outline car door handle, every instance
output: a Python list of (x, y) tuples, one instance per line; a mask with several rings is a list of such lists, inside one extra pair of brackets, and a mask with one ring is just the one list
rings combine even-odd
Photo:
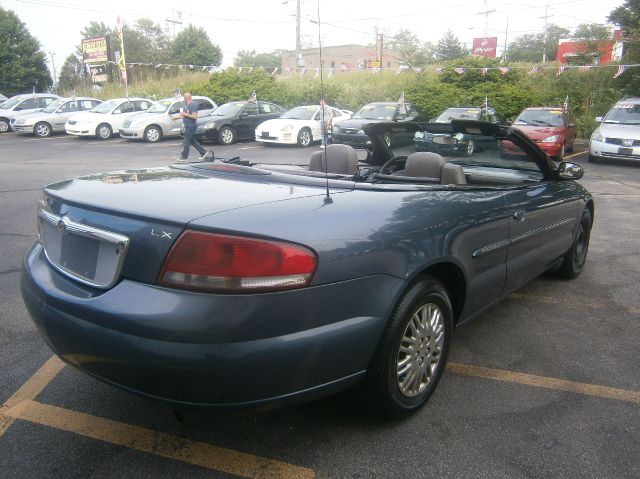
[(525, 210), (518, 210), (513, 213), (513, 219), (517, 222), (521, 222), (525, 220)]

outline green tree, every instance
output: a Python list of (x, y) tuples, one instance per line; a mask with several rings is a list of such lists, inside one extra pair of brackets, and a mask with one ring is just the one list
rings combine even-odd
[(396, 50), (400, 52), (400, 62), (407, 66), (421, 66), (432, 62), (434, 53), (433, 45), (429, 43), (421, 43), (416, 34), (409, 30), (405, 29), (401, 29), (387, 40), (386, 48)]
[(275, 50), (269, 53), (258, 53), (254, 50), (249, 51), (247, 50), (240, 50), (237, 54), (234, 60), (234, 66), (241, 66), (272, 68), (281, 67), (281, 59), (283, 50)]
[(434, 53), (437, 60), (449, 60), (466, 57), (470, 52), (462, 44), (452, 31), (448, 30), (438, 42)]
[(140, 18), (130, 28), (127, 24), (123, 29), (123, 32), (127, 62), (140, 63), (171, 63), (169, 48), (171, 41), (166, 30), (160, 25), (155, 23), (151, 20), (144, 18)]
[(60, 91), (67, 92), (73, 91), (79, 87), (84, 86), (87, 80), (85, 73), (85, 66), (81, 59), (76, 54), (70, 54), (65, 60), (60, 71), (59, 82), (58, 84)]
[(557, 52), (559, 40), (570, 36), (570, 30), (553, 24), (548, 24), (546, 31), (546, 37), (544, 32), (533, 34), (526, 34), (518, 38), (513, 42), (509, 44), (507, 55), (508, 60), (513, 61), (540, 62), (543, 57), (543, 53), (546, 53), (546, 57), (548, 61), (555, 61), (557, 57)]
[(180, 64), (205, 65), (219, 66), (222, 60), (222, 53), (220, 47), (212, 43), (204, 29), (190, 25), (176, 36), (171, 46), (172, 60)]
[(31, 91), (34, 87), (39, 91), (43, 91), (51, 85), (52, 81), (46, 62), (46, 57), (37, 39), (31, 35), (25, 25), (13, 11), (0, 8), (0, 64), (3, 70), (0, 76), (0, 91), (9, 96), (17, 93)]
[(626, 0), (623, 4), (612, 11), (608, 17), (608, 21), (622, 28), (625, 46), (624, 47), (624, 59), (625, 63), (630, 63), (634, 64), (640, 62), (640, 0)]

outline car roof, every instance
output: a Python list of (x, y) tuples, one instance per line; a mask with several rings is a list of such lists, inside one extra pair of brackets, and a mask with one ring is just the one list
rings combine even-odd
[(523, 111), (530, 110), (561, 110), (564, 108), (561, 106), (544, 106), (540, 107), (528, 107), (523, 110)]
[[(396, 105), (399, 103), (395, 102), (370, 102), (363, 106), (363, 109), (365, 106), (376, 105)], [(412, 103), (410, 102), (404, 102), (407, 103)]]
[[(167, 101), (182, 101), (182, 95), (179, 100), (174, 97), (169, 97), (156, 100), (154, 100), (158, 102)], [(197, 95), (192, 95), (192, 99), (205, 99), (213, 101), (210, 97)]]
[(64, 101), (86, 100), (93, 100), (103, 102), (103, 100), (97, 98), (91, 97), (85, 97), (82, 96), (78, 97), (63, 97), (59, 98), (59, 100)]

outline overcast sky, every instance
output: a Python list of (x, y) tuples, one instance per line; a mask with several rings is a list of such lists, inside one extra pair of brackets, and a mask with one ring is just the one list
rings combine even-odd
[[(253, 50), (267, 52), (277, 49), (295, 49), (295, 22), (296, 0), (240, 0), (224, 1), (110, 0), (106, 2), (70, 0), (0, 0), (2, 8), (13, 10), (42, 45), (45, 51), (54, 53), (58, 72), (64, 60), (81, 40), (80, 31), (91, 21), (100, 21), (114, 26), (118, 15), (131, 24), (138, 18), (149, 18), (177, 32), (190, 23), (205, 29), (212, 41), (220, 46), (223, 52), (223, 66), (231, 66), (238, 50)], [(415, 32), (422, 41), (436, 42), (450, 28), (461, 41), (470, 44), (475, 37), (497, 36), (500, 54), (504, 42), (508, 24), (508, 43), (523, 34), (541, 32), (545, 24), (544, 15), (548, 14), (548, 22), (571, 29), (582, 23), (596, 22), (606, 24), (606, 17), (616, 7), (622, 4), (622, 0), (451, 0), (447, 2), (404, 0), (379, 1), (375, 0), (320, 0), (321, 34), (323, 45), (358, 44), (374, 43), (374, 33), (377, 27), (381, 33), (391, 35), (403, 28)], [(318, 44), (318, 25), (309, 20), (317, 20), (318, 0), (302, 0), (301, 13), (301, 29), (303, 42)], [(169, 24), (166, 19), (180, 20), (182, 25)], [(486, 16), (479, 13), (492, 10), (485, 25)]]

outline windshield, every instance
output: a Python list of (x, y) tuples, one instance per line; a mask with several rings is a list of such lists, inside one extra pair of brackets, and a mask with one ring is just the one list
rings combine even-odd
[(301, 106), (288, 111), (281, 116), (282, 119), (292, 119), (307, 120), (311, 120), (320, 107), (314, 106)]
[(608, 113), (604, 119), (604, 123), (638, 124), (640, 124), (640, 104), (632, 104), (618, 103)]
[(213, 115), (218, 116), (234, 116), (244, 107), (245, 103), (243, 102), (234, 102), (232, 103), (227, 103), (222, 105), (216, 109), (213, 113)]
[(555, 110), (526, 110), (521, 113), (514, 123), (517, 125), (531, 125), (542, 126), (559, 127), (563, 126), (563, 111), (559, 109)]
[[(526, 182), (530, 179), (538, 181), (543, 177), (541, 170), (534, 159), (513, 142), (499, 138), (477, 134), (429, 132), (428, 128), (414, 133), (404, 141), (397, 135), (392, 147), (393, 156), (406, 156), (416, 152), (432, 152), (441, 155), (446, 162), (461, 165), (466, 170), (474, 168), (480, 169), (487, 175), (492, 169), (506, 175), (516, 174), (524, 177)], [(475, 174), (479, 174), (477, 169)]]
[(108, 100), (95, 107), (91, 110), (90, 111), (95, 113), (106, 114), (110, 113), (113, 109), (117, 107), (121, 102), (120, 100)]
[(12, 97), (11, 99), (7, 100), (2, 104), (2, 108), (5, 109), (10, 109), (12, 108), (23, 100), (23, 98), (19, 97)]
[(56, 111), (60, 106), (64, 105), (65, 101), (66, 100), (56, 100), (43, 109), (43, 112), (48, 113), (52, 113)]
[(172, 103), (172, 101), (168, 100), (161, 100), (152, 105), (152, 106), (145, 111), (147, 113), (165, 113)]
[(366, 105), (354, 114), (352, 118), (357, 119), (380, 120), (385, 120), (392, 121), (397, 111), (397, 105)]
[(436, 118), (435, 123), (449, 123), (453, 120), (456, 119), (479, 120), (481, 113), (481, 108), (449, 108)]

